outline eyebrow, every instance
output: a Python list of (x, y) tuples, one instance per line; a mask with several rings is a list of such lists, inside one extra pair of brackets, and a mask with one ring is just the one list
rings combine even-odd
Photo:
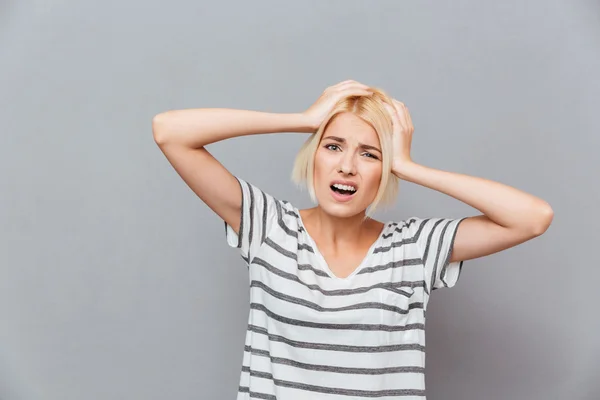
[[(359, 143), (359, 145), (361, 148), (374, 150), (380, 152), (378, 153), (382, 153), (381, 150), (374, 146), (369, 145), (361, 143)], [(343, 138), (342, 138), (334, 136), (328, 136), (323, 139), (331, 139), (337, 142), (341, 143), (345, 143), (347, 141)]]

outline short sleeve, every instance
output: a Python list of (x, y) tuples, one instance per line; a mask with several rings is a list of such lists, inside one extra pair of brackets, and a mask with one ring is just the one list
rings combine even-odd
[(457, 283), (464, 261), (460, 261), (450, 262), (455, 238), (459, 224), (467, 217), (457, 219), (445, 218), (431, 218), (423, 219), (414, 217), (409, 219), (409, 225), (423, 261), (427, 289), (434, 290), (447, 287), (451, 288)]
[(263, 243), (272, 226), (277, 220), (277, 212), (276, 203), (278, 200), (248, 182), (236, 177), (240, 186), (242, 193), (241, 215), (239, 231), (238, 233), (225, 221), (225, 231), (227, 244), (232, 247), (238, 248), (244, 261), (249, 265)]

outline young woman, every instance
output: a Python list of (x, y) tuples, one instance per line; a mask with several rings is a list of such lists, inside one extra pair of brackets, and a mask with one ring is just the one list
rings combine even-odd
[[(280, 114), (228, 109), (195, 109), (166, 111), (153, 118), (154, 139), (176, 171), (195, 193), (224, 221), (227, 244), (238, 248), (248, 268), (250, 285), (250, 309), (238, 399), (325, 399), (380, 398), (425, 399), (425, 315), (431, 290), (455, 286), (464, 261), (499, 252), (541, 235), (551, 223), (554, 213), (546, 201), (506, 185), (476, 177), (434, 169), (415, 163), (410, 156), (413, 127), (407, 107), (379, 90), (354, 81), (345, 81), (327, 88), (314, 104), (302, 113)], [(208, 144), (238, 136), (282, 131), (311, 133), (296, 159), (292, 179), (307, 188), (316, 207), (300, 210), (290, 203), (276, 198), (243, 179), (235, 177), (204, 148)], [(412, 218), (382, 223), (370, 217), (378, 206), (394, 204), (399, 180), (406, 180), (445, 193), (479, 210), (481, 215), (462, 218)]]

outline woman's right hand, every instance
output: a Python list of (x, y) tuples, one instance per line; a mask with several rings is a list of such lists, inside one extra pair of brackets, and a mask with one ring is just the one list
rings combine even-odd
[(368, 96), (373, 93), (368, 86), (353, 80), (346, 80), (325, 89), (324, 91), (314, 104), (310, 106), (307, 110), (302, 113), (307, 120), (310, 126), (316, 131), (323, 122), (325, 118), (333, 108), (337, 102), (343, 98), (350, 96)]

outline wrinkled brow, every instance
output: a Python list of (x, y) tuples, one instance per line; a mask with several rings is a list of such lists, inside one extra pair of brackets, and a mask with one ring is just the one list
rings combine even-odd
[[(359, 143), (359, 147), (363, 148), (364, 149), (368, 149), (377, 151), (380, 153), (382, 153), (380, 149), (374, 146), (369, 145), (361, 143)], [(339, 143), (346, 143), (346, 139), (335, 136), (328, 136), (323, 139), (330, 139), (335, 141)]]

